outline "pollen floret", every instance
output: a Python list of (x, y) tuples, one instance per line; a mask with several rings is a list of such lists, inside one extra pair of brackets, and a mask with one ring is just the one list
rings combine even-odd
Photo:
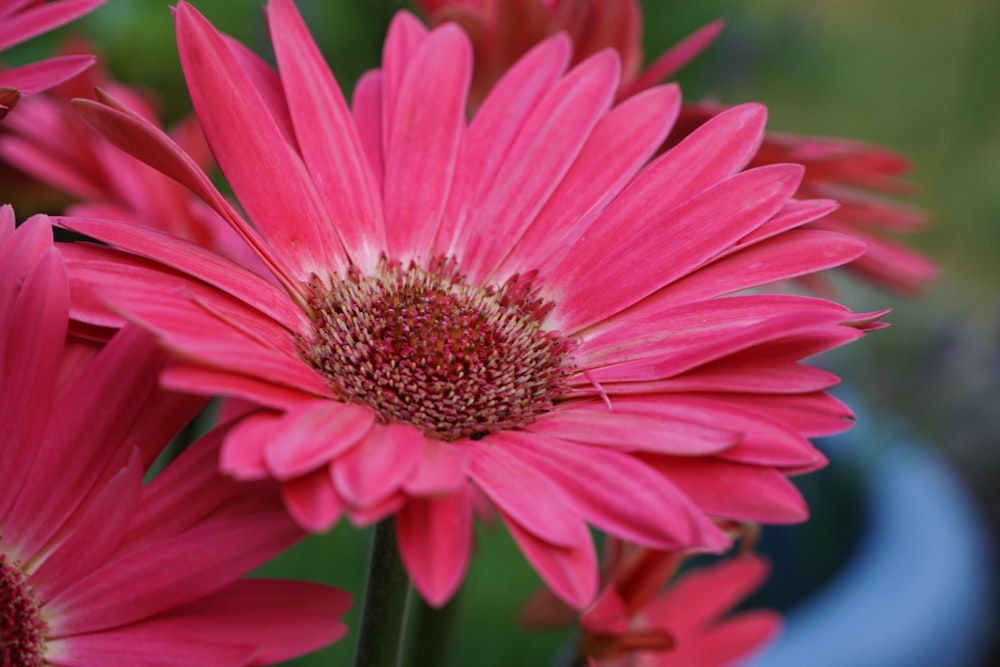
[(550, 307), (532, 293), (530, 276), (514, 276), (501, 285), (482, 287), (467, 284), (453, 260), (438, 258), (427, 270), (412, 262), (406, 265), (383, 259), (372, 277), (353, 271), (343, 278), (333, 278), (330, 288), (314, 285), (311, 305), (315, 315), (315, 339), (302, 342), (303, 357), (325, 376), (333, 391), (345, 401), (364, 404), (376, 411), (385, 422), (413, 424), (427, 435), (447, 441), (484, 437), (487, 433), (523, 426), (551, 408), (569, 371), (568, 357), (569, 341), (557, 333), (543, 329), (542, 322)]
[(26, 576), (16, 564), (8, 562), (5, 554), (0, 553), (0, 665), (15, 667), (38, 667), (43, 664), (43, 647), (48, 628), (41, 616), (37, 602), (29, 585)]

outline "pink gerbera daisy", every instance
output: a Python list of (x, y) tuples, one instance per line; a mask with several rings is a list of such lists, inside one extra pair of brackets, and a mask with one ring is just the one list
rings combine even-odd
[(803, 170), (791, 164), (742, 171), (761, 142), (765, 109), (751, 104), (721, 114), (673, 150), (650, 163), (679, 111), (678, 88), (657, 86), (615, 107), (619, 70), (615, 52), (604, 51), (567, 71), (571, 47), (565, 35), (546, 40), (511, 69), (468, 122), (465, 103), (473, 61), (468, 37), (452, 24), (428, 32), (410, 13), (398, 14), (387, 37), (383, 67), (360, 80), (350, 109), (290, 0), (273, 0), (266, 8), (280, 74), (219, 33), (186, 2), (176, 8), (179, 50), (194, 105), (216, 159), (254, 226), (234, 211), (189, 158), (149, 123), (112, 100), (77, 102), (88, 121), (119, 145), (190, 187), (230, 222), (272, 271), (278, 287), (202, 249), (159, 232), (114, 222), (64, 217), (58, 224), (106, 242), (111, 247), (67, 246), (77, 318), (114, 325), (121, 314), (155, 332), (182, 359), (163, 375), (171, 388), (246, 398), (264, 406), (229, 432), (223, 447), (221, 467), (240, 479), (280, 479), (287, 509), (307, 529), (326, 530), (343, 514), (361, 525), (395, 515), (401, 556), (416, 586), (432, 604), (446, 601), (464, 577), (472, 542), (471, 488), (489, 499), (529, 560), (555, 592), (574, 606), (589, 604), (597, 588), (597, 566), (588, 524), (654, 548), (723, 548), (727, 541), (707, 515), (780, 522), (802, 520), (806, 507), (785, 475), (820, 467), (824, 460), (805, 437), (846, 429), (851, 413), (825, 392), (837, 379), (799, 360), (859, 337), (872, 321), (829, 301), (786, 295), (727, 294), (850, 261), (863, 252), (862, 244), (841, 234), (796, 229), (834, 209), (833, 202), (792, 200)]
[[(58, 0), (50, 2), (43, 0), (0, 0), (0, 52), (72, 21), (100, 6), (105, 0)], [(0, 120), (17, 104), (20, 98), (53, 86), (73, 76), (92, 64), (94, 56), (81, 55), (55, 58), (10, 69), (0, 68)]]
[[(805, 166), (798, 198), (826, 197), (836, 199), (842, 207), (812, 226), (840, 231), (864, 240), (869, 250), (846, 268), (882, 288), (910, 295), (918, 293), (939, 273), (935, 264), (921, 253), (895, 240), (897, 235), (914, 233), (926, 225), (925, 213), (890, 198), (912, 190), (902, 179), (909, 168), (908, 160), (883, 147), (856, 141), (820, 136), (767, 133), (750, 166), (793, 162)], [(572, 38), (577, 60), (605, 48), (615, 48), (624, 63), (618, 94), (621, 100), (668, 79), (708, 46), (722, 30), (722, 20), (706, 25), (643, 67), (643, 19), (638, 0), (417, 0), (433, 25), (455, 20), (471, 35), (477, 58), (472, 90), (486, 92), (521, 55), (538, 42), (562, 30)], [(667, 145), (677, 143), (699, 125), (728, 107), (719, 104), (685, 103)], [(830, 287), (817, 275), (806, 281), (813, 287), (827, 293)]]
[(156, 455), (205, 401), (160, 390), (156, 381), (166, 357), (147, 333), (135, 328), (123, 329), (102, 349), (67, 335), (69, 288), (61, 257), (52, 247), (50, 223), (39, 215), (15, 230), (11, 207), (0, 207), (0, 418), (3, 427), (0, 475), (0, 665), (7, 667), (203, 666), (242, 667), (277, 663), (326, 645), (346, 633), (340, 618), (350, 605), (350, 595), (336, 589), (303, 582), (237, 579), (297, 541), (304, 533), (287, 517), (273, 483), (241, 484), (220, 476), (215, 464), (224, 429), (204, 437), (144, 487), (143, 479)]

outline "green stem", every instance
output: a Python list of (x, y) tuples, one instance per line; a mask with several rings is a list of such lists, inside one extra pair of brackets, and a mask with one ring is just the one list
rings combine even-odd
[(409, 580), (399, 556), (393, 519), (389, 518), (377, 523), (373, 535), (366, 591), (355, 658), (355, 667), (395, 667), (399, 665), (404, 633), (406, 610), (410, 588)]
[(451, 639), (458, 614), (459, 596), (457, 592), (444, 606), (438, 609), (428, 604), (418, 595), (415, 604), (415, 626), (412, 632), (412, 639), (407, 664), (411, 667), (422, 667), (426, 665), (441, 667), (447, 665)]

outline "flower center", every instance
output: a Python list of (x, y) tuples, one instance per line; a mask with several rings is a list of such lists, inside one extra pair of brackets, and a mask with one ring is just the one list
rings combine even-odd
[(25, 575), (19, 567), (7, 561), (6, 554), (0, 554), (0, 665), (14, 667), (38, 667), (43, 664), (43, 648), (48, 627), (41, 617), (38, 606)]
[(497, 431), (523, 426), (551, 408), (571, 367), (568, 360), (569, 341), (557, 333), (543, 330), (540, 323), (552, 306), (535, 297), (530, 277), (514, 276), (499, 288), (468, 285), (452, 260), (440, 258), (427, 269), (383, 259), (373, 277), (351, 272), (344, 278), (334, 278), (330, 288), (313, 286), (314, 339), (301, 342), (302, 356), (325, 377), (334, 393), (344, 401), (364, 404), (375, 410), (385, 422), (412, 424), (431, 437), (451, 441), (467, 437), (477, 439)]

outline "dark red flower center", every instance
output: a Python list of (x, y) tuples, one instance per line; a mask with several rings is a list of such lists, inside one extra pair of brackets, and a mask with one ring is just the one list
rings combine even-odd
[(315, 313), (315, 336), (301, 345), (303, 357), (323, 375), (338, 399), (370, 406), (386, 422), (412, 424), (431, 437), (449, 441), (481, 437), (500, 430), (520, 427), (534, 420), (541, 413), (551, 409), (570, 367), (568, 360), (569, 341), (558, 333), (544, 330), (541, 323), (551, 306), (536, 296), (529, 277), (515, 276), (497, 288), (468, 285), (451, 260), (439, 259), (429, 269), (383, 260), (372, 277), (353, 272), (332, 279), (330, 287), (315, 285), (310, 305)]
[(6, 554), (0, 554), (0, 664), (4, 667), (38, 667), (43, 664), (43, 651), (46, 634), (48, 629), (40, 614), (38, 605), (28, 584), (27, 577), (17, 565), (8, 562)]

